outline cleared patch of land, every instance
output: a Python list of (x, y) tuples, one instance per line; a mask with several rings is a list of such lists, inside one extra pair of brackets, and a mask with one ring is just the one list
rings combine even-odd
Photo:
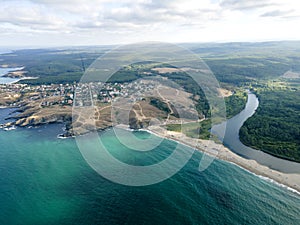
[(229, 90), (222, 88), (218, 88), (218, 91), (220, 96), (226, 98), (224, 97), (228, 97), (234, 94), (233, 93), (233, 92)]
[(282, 77), (284, 78), (291, 79), (296, 79), (300, 78), (300, 73), (291, 71), (286, 71), (288, 72), (284, 73)]

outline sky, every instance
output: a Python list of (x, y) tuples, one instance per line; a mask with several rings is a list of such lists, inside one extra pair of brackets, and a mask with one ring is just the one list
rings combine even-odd
[(159, 41), (176, 43), (195, 42), (276, 41), (281, 40), (300, 40), (300, 1), (294, 0), (158, 0), (78, 0), (0, 0), (0, 46), (66, 46), (123, 44), (147, 41)]

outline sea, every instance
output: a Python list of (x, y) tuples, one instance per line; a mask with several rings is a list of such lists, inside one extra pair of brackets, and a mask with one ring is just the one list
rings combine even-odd
[[(63, 139), (58, 139), (57, 134), (62, 133), (63, 124), (54, 124), (32, 128), (18, 128), (14, 130), (6, 131), (0, 128), (0, 224), (6, 225), (15, 224), (102, 224), (112, 225), (125, 224), (143, 225), (236, 224), (280, 224), (285, 225), (300, 224), (300, 195), (265, 179), (259, 177), (233, 164), (216, 159), (207, 169), (201, 172), (197, 169), (203, 154), (196, 150), (188, 162), (177, 174), (162, 182), (146, 186), (135, 187), (118, 184), (104, 178), (94, 171), (83, 158), (73, 138)], [(157, 162), (169, 156), (178, 143), (170, 140), (165, 140), (152, 151), (143, 152), (133, 151), (121, 145), (120, 141), (115, 136), (113, 130), (107, 130), (99, 133), (104, 143), (110, 146), (109, 151), (119, 160), (135, 165), (149, 165)], [(142, 131), (133, 133), (137, 138), (150, 140), (154, 137), (149, 133)], [(16, 109), (0, 109), (0, 123), (5, 122), (4, 118)], [(189, 151), (188, 146), (180, 145), (185, 150)]]
[[(4, 68), (0, 67), (0, 84), (6, 84), (15, 83), (19, 81), (20, 79), (15, 78), (3, 77), (5, 75), (10, 72), (20, 70), (24, 68), (22, 67), (8, 68), (10, 67)], [(9, 53), (13, 52), (12, 51), (8, 49), (0, 48), (0, 57), (1, 55), (2, 54)], [(0, 66), (1, 64), (1, 57), (0, 59)]]
[(21, 79), (16, 78), (2, 77), (5, 75), (10, 72), (15, 71), (17, 71), (23, 69), (23, 67), (16, 67), (14, 68), (0, 68), (0, 84), (6, 84), (15, 83), (19, 81)]

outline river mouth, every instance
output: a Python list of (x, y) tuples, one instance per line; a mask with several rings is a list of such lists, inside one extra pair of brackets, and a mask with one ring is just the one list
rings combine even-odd
[(222, 133), (226, 123), (226, 127), (225, 134), (223, 140), (223, 144), (227, 147), (233, 152), (245, 158), (254, 160), (258, 162), (259, 164), (264, 165), (272, 169), (285, 173), (300, 173), (300, 163), (294, 162), (276, 157), (261, 151), (252, 148), (244, 145), (239, 138), (239, 131), (245, 121), (252, 116), (255, 112), (259, 104), (258, 99), (254, 93), (248, 92), (248, 98), (244, 111), (243, 109), (240, 113), (226, 121), (221, 124), (217, 124), (212, 127), (212, 132), (220, 138)]

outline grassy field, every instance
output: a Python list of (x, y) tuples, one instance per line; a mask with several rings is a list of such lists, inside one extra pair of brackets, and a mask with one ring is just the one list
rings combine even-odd
[(211, 134), (210, 134), (209, 130), (211, 127), (211, 121), (209, 120), (205, 120), (201, 122), (195, 122), (182, 124), (169, 124), (165, 127), (170, 131), (181, 132), (185, 134), (189, 137), (203, 139), (209, 139)]

